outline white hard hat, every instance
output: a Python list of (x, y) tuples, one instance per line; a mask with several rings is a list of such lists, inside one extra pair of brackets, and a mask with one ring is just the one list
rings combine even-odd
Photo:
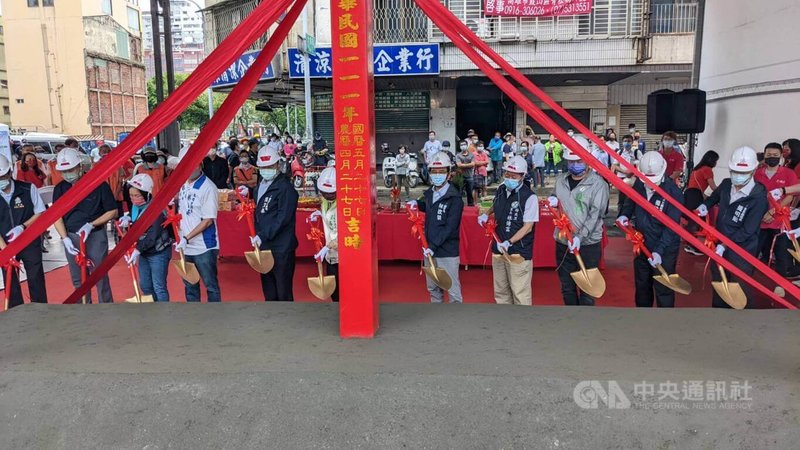
[(336, 173), (334, 167), (327, 167), (321, 172), (317, 181), (317, 187), (320, 192), (327, 193), (336, 193)]
[(503, 168), (504, 171), (520, 174), (526, 174), (528, 169), (526, 160), (520, 156), (514, 156), (508, 160), (505, 164)]
[(11, 167), (9, 160), (3, 155), (0, 154), (0, 176), (4, 176), (5, 175), (10, 171)]
[[(567, 161), (576, 161), (582, 159), (579, 155), (567, 147), (565, 147), (562, 158)], [(589, 142), (585, 137), (581, 136), (574, 136), (573, 140), (581, 146), (585, 150), (589, 151)]]
[(755, 150), (749, 147), (741, 147), (734, 150), (729, 162), (729, 169), (738, 172), (753, 172), (758, 166), (757, 156)]
[(140, 191), (152, 193), (153, 189), (153, 181), (151, 177), (147, 174), (137, 174), (131, 178), (128, 184), (133, 187)]
[(57, 162), (56, 169), (59, 171), (65, 171), (73, 169), (81, 164), (81, 157), (77, 150), (73, 148), (68, 147), (61, 150), (57, 155)]
[(666, 172), (667, 166), (666, 161), (660, 153), (656, 151), (650, 151), (643, 155), (639, 162), (639, 170), (651, 181), (657, 184), (661, 182)]
[(433, 156), (432, 161), (428, 165), (429, 169), (436, 168), (451, 168), (451, 163), (450, 156), (446, 153), (440, 151)]
[(276, 164), (280, 161), (280, 157), (277, 150), (271, 146), (265, 146), (258, 151), (257, 162), (257, 167), (266, 167), (271, 166)]

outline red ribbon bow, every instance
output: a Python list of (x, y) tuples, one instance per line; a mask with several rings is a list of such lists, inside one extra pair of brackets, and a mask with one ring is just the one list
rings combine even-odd
[(626, 240), (630, 241), (633, 245), (633, 252), (637, 257), (642, 253), (645, 246), (645, 240), (643, 234), (639, 231), (629, 226), (619, 226), (625, 232), (626, 236)]
[(174, 225), (178, 228), (182, 219), (182, 215), (174, 211), (176, 211), (174, 207), (172, 207), (167, 210), (165, 222), (161, 226), (165, 228)]
[(15, 258), (11, 258), (5, 263), (2, 266), (8, 270), (14, 269), (19, 270), (21, 269), (21, 263), (17, 260)]
[(558, 237), (561, 239), (569, 239), (569, 235), (570, 236), (574, 235), (574, 228), (571, 222), (568, 217), (564, 214), (557, 214), (553, 212), (553, 217), (554, 226), (559, 229)]
[(781, 225), (784, 230), (787, 231), (791, 230), (791, 209), (787, 206), (781, 205), (780, 203), (770, 196), (769, 195), (770, 202), (772, 207), (774, 211), (773, 215), (773, 219), (780, 222)]
[(414, 237), (418, 239), (423, 235), (424, 231), (424, 218), (420, 216), (419, 211), (411, 208), (412, 207), (406, 207), (409, 219), (412, 223), (411, 232)]
[(306, 236), (308, 240), (314, 244), (315, 252), (317, 253), (323, 248), (324, 233), (318, 226), (312, 225), (309, 232)]
[(251, 219), (254, 215), (256, 207), (255, 203), (252, 199), (246, 198), (236, 189), (235, 192), (240, 204), (236, 207), (239, 212), (236, 219), (240, 221), (244, 218)]
[(88, 258), (84, 252), (79, 252), (75, 257), (76, 262), (78, 266), (83, 267), (89, 267), (93, 264), (92, 263), (91, 259)]
[[(704, 245), (711, 250), (715, 252), (718, 241), (712, 229), (707, 230), (703, 229), (700, 234), (704, 237), (705, 241), (704, 240)], [(706, 223), (710, 225), (710, 221), (709, 216), (706, 216)]]
[(497, 223), (494, 217), (495, 216), (490, 216), (486, 223), (485, 224), (484, 229), (485, 227), (485, 234), (487, 237), (494, 238), (497, 226)]

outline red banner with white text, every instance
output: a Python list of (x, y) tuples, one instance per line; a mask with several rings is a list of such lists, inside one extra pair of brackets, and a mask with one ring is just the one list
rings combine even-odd
[(578, 15), (591, 14), (593, 5), (593, 0), (485, 0), (485, 6), (484, 11), (485, 15), (490, 16), (531, 17), (544, 17)]

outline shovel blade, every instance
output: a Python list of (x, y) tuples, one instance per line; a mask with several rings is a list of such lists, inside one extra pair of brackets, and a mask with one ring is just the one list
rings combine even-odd
[(310, 290), (314, 296), (321, 300), (325, 300), (331, 297), (336, 288), (336, 281), (334, 276), (330, 275), (321, 277), (308, 277), (308, 285)]
[(136, 296), (129, 298), (124, 301), (127, 303), (150, 303), (154, 302), (153, 296), (151, 295), (142, 295), (140, 296), (142, 297), (138, 298)]
[(796, 250), (790, 249), (788, 251), (791, 255), (796, 261), (800, 262), (800, 252), (799, 254)]
[(692, 287), (690, 283), (682, 278), (678, 274), (673, 274), (666, 277), (662, 275), (658, 275), (653, 277), (656, 281), (678, 293), (685, 295), (689, 295), (692, 291)]
[(734, 309), (740, 310), (745, 308), (747, 303), (747, 298), (739, 283), (731, 282), (726, 283), (721, 281), (712, 281), (712, 286), (720, 297), (730, 306)]
[(450, 289), (452, 285), (452, 280), (449, 275), (444, 269), (435, 267), (423, 267), (424, 272), (437, 286), (446, 291)]
[(195, 265), (184, 260), (175, 260), (173, 264), (181, 277), (186, 281), (191, 284), (197, 284), (200, 280), (200, 276)]
[(274, 266), (274, 258), (270, 250), (262, 250), (260, 251), (249, 251), (244, 254), (249, 265), (256, 271), (262, 274), (266, 274), (270, 272)]
[(573, 279), (580, 290), (593, 297), (598, 298), (603, 295), (606, 289), (606, 283), (599, 269), (593, 268), (591, 269), (586, 269), (585, 273), (579, 270), (570, 274)]

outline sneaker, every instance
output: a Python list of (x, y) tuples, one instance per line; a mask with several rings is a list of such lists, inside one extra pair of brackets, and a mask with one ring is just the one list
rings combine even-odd
[(703, 256), (704, 254), (695, 248), (690, 246), (685, 246), (684, 249), (685, 252), (696, 256)]

